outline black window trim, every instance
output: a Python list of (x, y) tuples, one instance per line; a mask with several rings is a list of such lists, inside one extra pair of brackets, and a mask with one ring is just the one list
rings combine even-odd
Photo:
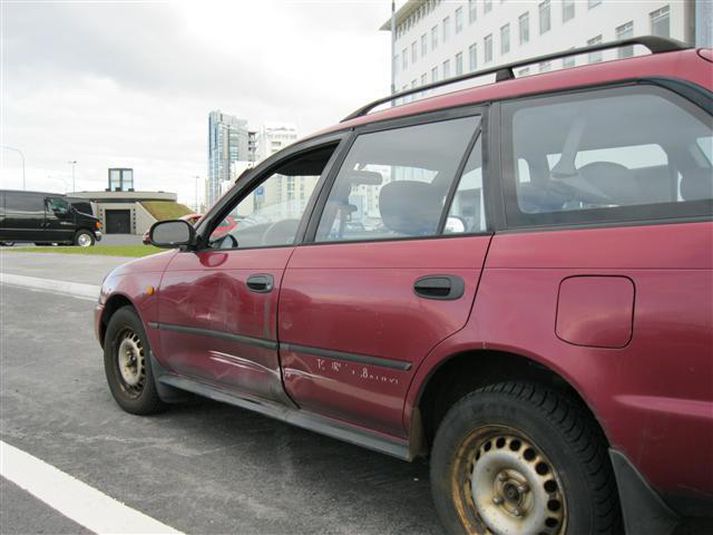
[(327, 146), (335, 145), (335, 149), (328, 161), (302, 214), (294, 242), (290, 244), (253, 247), (241, 247), (221, 250), (225, 252), (231, 251), (294, 247), (301, 243), (316, 201), (327, 177), (344, 151), (344, 146), (351, 136), (349, 131), (341, 131), (321, 136), (313, 137), (290, 146), (269, 157), (238, 179), (233, 187), (210, 209), (197, 228), (198, 243), (194, 251), (210, 250), (207, 241), (213, 229), (229, 214), (231, 210), (278, 170), (284, 164), (302, 155)]
[(337, 176), (345, 159), (359, 135), (433, 123), (474, 116), (479, 116), (480, 120), (469, 141), (457, 169), (451, 188), (460, 182), (462, 172), (478, 137), (488, 132), (488, 123), (489, 103), (479, 103), (475, 105), (460, 106), (414, 115), (405, 116), (368, 123), (353, 128), (349, 141), (344, 147), (338, 164), (332, 168), (313, 210), (302, 245), (318, 245), (357, 244), (402, 241), (460, 238), (472, 236), (487, 236), (493, 233), (493, 226), (489, 221), (487, 177), (489, 173), (487, 166), (491, 159), (487, 157), (488, 141), (484, 138), (482, 159), (483, 163), (483, 174), (484, 204), (486, 211), (486, 229), (478, 232), (464, 233), (442, 234), (442, 228), (449, 212), (452, 199), (449, 193), (443, 209), (436, 234), (428, 236), (401, 236), (386, 238), (367, 238), (356, 240), (347, 240), (315, 241), (316, 235), (323, 212)]
[[(498, 118), (498, 143), (500, 168), (498, 174), (501, 193), (501, 200), (496, 219), (496, 231), (509, 233), (631, 226), (709, 221), (713, 219), (713, 200), (700, 200), (670, 203), (661, 203), (575, 211), (546, 213), (542, 223), (526, 222), (528, 214), (518, 222), (518, 217), (523, 216), (517, 205), (514, 166), (512, 159), (512, 137), (511, 126), (503, 115), (502, 104), (542, 99), (550, 97), (588, 95), (594, 92), (624, 87), (644, 89), (648, 87), (658, 88), (657, 95), (672, 94), (706, 114), (713, 115), (713, 93), (692, 83), (664, 78), (647, 78), (578, 87), (566, 90), (545, 92), (504, 99), (493, 104), (492, 114)], [(611, 217), (613, 211), (631, 213), (630, 217)], [(575, 218), (581, 212), (582, 221), (567, 220), (566, 215)], [(670, 208), (678, 208), (676, 215), (672, 216)], [(564, 215), (564, 220), (556, 220)]]

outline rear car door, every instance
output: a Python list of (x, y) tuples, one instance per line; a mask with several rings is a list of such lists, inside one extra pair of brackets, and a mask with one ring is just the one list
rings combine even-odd
[(307, 243), (295, 249), (284, 278), (280, 300), (279, 331), (281, 360), (286, 391), (302, 409), (376, 430), (398, 438), (404, 437), (403, 408), (406, 391), (419, 363), (437, 343), (462, 328), (470, 312), (490, 238), (482, 206), (482, 108), (375, 125), (358, 130), (343, 163), (324, 192), (312, 221)]
[(3, 239), (10, 241), (43, 241), (47, 238), (44, 230), (45, 216), (44, 195), (39, 193), (20, 191), (5, 191), (5, 213)]
[(657, 489), (693, 497), (713, 491), (713, 471), (706, 469), (713, 461), (713, 298), (713, 175), (711, 141), (710, 97), (684, 86), (686, 97), (654, 84), (640, 84), (513, 100), (502, 104), (503, 184), (506, 210), (503, 231), (494, 236), (473, 314), (484, 339), (497, 348), (540, 355), (577, 381), (576, 386), (595, 410), (613, 448), (624, 453)]
[(165, 271), (159, 292), (158, 322), (149, 326), (160, 330), (159, 362), (171, 371), (192, 380), (202, 381), (235, 394), (288, 403), (282, 387), (278, 357), (277, 330), (277, 303), (284, 271), (300, 231), (301, 222), (322, 174), (338, 144), (339, 137), (331, 140), (279, 160), (219, 205), (198, 230), (207, 237), (200, 250), (177, 252)]

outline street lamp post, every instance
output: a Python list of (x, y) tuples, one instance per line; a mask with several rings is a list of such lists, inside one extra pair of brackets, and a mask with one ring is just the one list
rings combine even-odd
[(76, 192), (75, 179), (75, 167), (78, 162), (75, 160), (71, 160), (66, 163), (73, 165), (72, 166), (72, 184), (73, 192)]
[(23, 190), (26, 190), (26, 185), (25, 162), (25, 158), (23, 152), (19, 149), (5, 145), (2, 145), (2, 148), (16, 152), (21, 156), (22, 164), (23, 187)]

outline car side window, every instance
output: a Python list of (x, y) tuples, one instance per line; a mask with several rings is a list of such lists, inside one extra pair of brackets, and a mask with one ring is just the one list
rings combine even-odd
[(234, 206), (218, 221), (212, 223), (208, 243), (209, 247), (217, 249), (252, 248), (281, 246), (294, 244), (300, 222), (321, 175), (337, 145), (332, 144), (309, 152), (288, 161), (266, 177)]
[(482, 136), (481, 134), (477, 140), (467, 161), (451, 204), (444, 232), (448, 234), (461, 233), (478, 233), (486, 230), (483, 190)]
[(376, 240), (405, 237), (431, 236), (438, 234), (445, 201), (465, 152), (480, 122), (478, 115), (363, 134), (357, 137), (336, 177), (321, 217), (315, 238), (317, 242)]
[(69, 204), (66, 200), (59, 198), (53, 197), (49, 197), (46, 199), (46, 203), (48, 211), (57, 215), (64, 215), (68, 214), (70, 210)]
[(702, 215), (710, 215), (713, 196), (713, 171), (711, 164), (711, 121), (705, 112), (669, 91), (654, 87), (638, 88), (625, 87), (600, 90), (574, 96), (548, 97), (509, 102), (503, 105), (506, 137), (503, 141), (508, 157), (504, 163), (505, 176), (508, 223), (515, 226), (528, 225), (600, 222)]

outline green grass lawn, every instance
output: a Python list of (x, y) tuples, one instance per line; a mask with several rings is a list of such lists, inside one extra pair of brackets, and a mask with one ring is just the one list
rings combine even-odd
[(59, 253), (64, 254), (93, 255), (113, 256), (136, 257), (141, 257), (150, 255), (161, 251), (162, 250), (150, 245), (107, 245), (87, 247), (71, 246), (46, 246), (24, 247), (14, 247), (2, 248), (3, 252)]
[(176, 219), (193, 212), (187, 206), (173, 201), (142, 201), (141, 204), (159, 221), (172, 219)]

